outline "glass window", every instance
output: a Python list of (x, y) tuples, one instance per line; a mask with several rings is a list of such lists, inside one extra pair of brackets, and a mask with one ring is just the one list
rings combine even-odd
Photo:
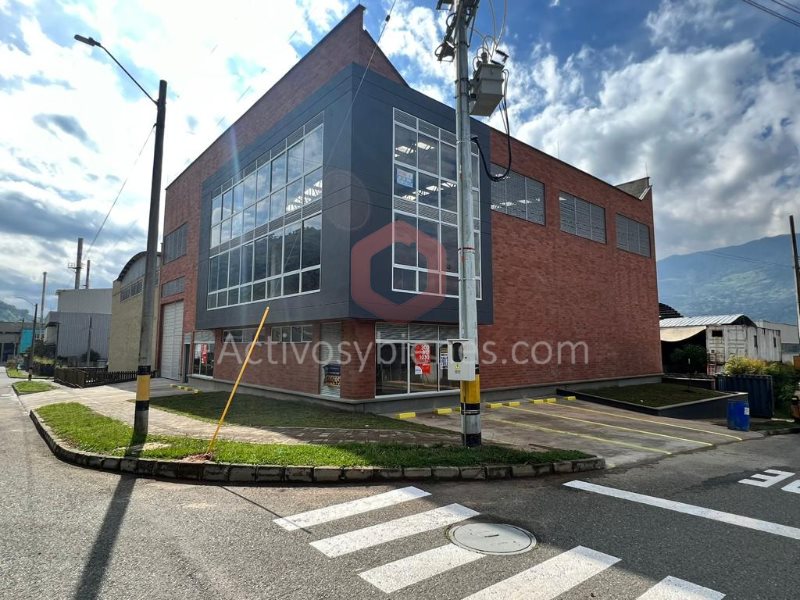
[(270, 219), (273, 220), (284, 215), (285, 209), (286, 188), (282, 188), (271, 196), (270, 203)]
[(416, 198), (416, 172), (402, 166), (396, 165), (394, 171), (394, 195), (408, 201), (414, 201)]
[(231, 220), (227, 219), (221, 223), (220, 228), (220, 243), (228, 242), (231, 238)]
[(210, 242), (210, 247), (214, 247), (220, 245), (220, 236), (221, 230), (220, 225), (215, 225), (217, 226), (212, 227), (211, 231)]
[[(415, 241), (410, 244), (399, 241), (394, 241), (394, 260), (395, 264), (417, 266), (417, 245)], [(416, 230), (417, 226), (417, 218), (397, 213), (395, 215), (395, 223), (406, 223)]]
[(255, 228), (256, 224), (256, 205), (253, 205), (246, 208), (243, 214), (243, 232), (247, 232), (251, 231)]
[(304, 192), (302, 179), (299, 179), (288, 185), (286, 189), (286, 214), (290, 213), (302, 207), (304, 200)]
[(304, 171), (303, 144), (302, 139), (300, 142), (289, 148), (287, 155), (287, 181), (293, 181), (302, 176)]
[(228, 305), (235, 305), (239, 303), (239, 287), (228, 290)]
[[(228, 285), (231, 287), (240, 285), (240, 267), (241, 263), (240, 258), (240, 252), (241, 248), (237, 247), (229, 252), (228, 262), (229, 260), (229, 268)], [(234, 304), (234, 301), (229, 303)]]
[(212, 293), (207, 296), (207, 309), (210, 310), (217, 308), (217, 295), (216, 293)]
[(456, 183), (443, 180), (441, 182), (440, 194), (441, 200), (441, 208), (447, 210), (454, 212), (457, 212), (457, 187)]
[(246, 303), (251, 302), (252, 294), (252, 285), (247, 285), (240, 288), (240, 292), (239, 303)]
[(212, 224), (219, 223), (222, 217), (222, 195), (212, 198)]
[(232, 212), (233, 202), (233, 190), (229, 188), (229, 190), (223, 193), (222, 200), (222, 213), (221, 218), (225, 219), (231, 216)]
[(244, 187), (243, 183), (239, 183), (234, 186), (233, 191), (233, 215), (241, 211), (244, 207)]
[(452, 273), (458, 273), (458, 231), (456, 227), (447, 225), (443, 223), (441, 226), (441, 243), (445, 251), (445, 271)]
[(302, 342), (309, 342), (313, 341), (313, 325), (302, 325)]
[(210, 259), (209, 264), (209, 268), (208, 291), (211, 292), (218, 290), (219, 265), (219, 257), (215, 256)]
[(420, 170), (426, 171), (435, 175), (439, 174), (438, 163), (439, 163), (438, 140), (432, 138), (420, 133), (418, 143), (418, 166)]
[(291, 326), (291, 342), (302, 342), (302, 326)]
[(251, 243), (241, 247), (241, 272), (240, 283), (250, 283), (253, 279), (253, 249), (254, 245)]
[(271, 189), (274, 191), (284, 186), (286, 182), (286, 153), (284, 152), (271, 161)]
[(206, 343), (194, 344), (193, 361), (193, 365), (192, 370), (193, 374), (205, 376), (213, 376), (214, 360), (214, 350), (215, 344), (213, 343)]
[(319, 127), (307, 135), (304, 140), (304, 171), (308, 171), (322, 166), (323, 148), (323, 128)]
[(306, 175), (304, 186), (304, 202), (307, 204), (322, 197), (322, 169), (320, 168)]
[(242, 228), (243, 218), (243, 213), (236, 213), (231, 219), (231, 239), (234, 239), (240, 236), (243, 232)]
[(416, 157), (417, 147), (417, 135), (415, 131), (406, 128), (399, 125), (395, 125), (395, 161), (416, 167), (417, 163)]
[(228, 287), (228, 281), (229, 255), (227, 252), (222, 254), (218, 256), (219, 261), (218, 280), (216, 289), (220, 290)]
[(322, 215), (320, 215), (307, 219), (303, 222), (302, 243), (302, 267), (305, 268), (318, 265), (320, 264), (321, 224), (322, 220)]
[(281, 341), (281, 328), (279, 327), (272, 327), (271, 330), (271, 341), (275, 343), (280, 343)]
[(255, 240), (254, 247), (254, 268), (253, 279), (256, 281), (266, 278), (267, 274), (267, 238), (266, 237)]
[(278, 297), (282, 295), (282, 278), (278, 277), (278, 278), (267, 281), (267, 298), (273, 298)]
[(262, 281), (254, 284), (252, 292), (252, 300), (255, 301), (264, 300), (266, 296), (266, 283)]
[(283, 255), (283, 235), (281, 230), (269, 234), (268, 241), (267, 277), (271, 277), (282, 273)]
[(417, 282), (416, 271), (412, 270), (394, 268), (394, 288), (403, 291), (416, 291)]
[(270, 164), (266, 164), (261, 166), (256, 173), (256, 195), (257, 199), (261, 199), (267, 196), (270, 191)]
[(299, 285), (300, 281), (299, 276), (299, 272), (291, 275), (285, 275), (283, 278), (283, 294), (286, 295), (296, 294), (299, 293)]
[(219, 308), (227, 306), (227, 291), (222, 291), (217, 294), (217, 307)]
[(254, 171), (243, 180), (243, 206), (248, 207), (256, 201), (256, 175)]
[(449, 179), (453, 181), (457, 181), (457, 170), (456, 147), (443, 143), (441, 145), (441, 177)]
[(377, 345), (377, 354), (376, 395), (381, 395), (407, 393), (408, 389), (408, 356), (406, 343), (383, 343)]
[(262, 200), (257, 203), (256, 208), (256, 217), (255, 226), (259, 227), (268, 223), (269, 219), (269, 200)]
[(282, 327), (281, 330), (281, 342), (284, 343), (289, 343), (291, 340), (291, 328), (289, 327)]
[(419, 178), (418, 200), (422, 203), (438, 207), (439, 203), (439, 193), (438, 178), (433, 176), (422, 173), (419, 173)]
[(320, 289), (320, 268), (302, 271), (302, 291), (305, 292), (316, 291)]
[(428, 220), (420, 218), (418, 221), (418, 246), (419, 250), (418, 267), (425, 268), (430, 270), (439, 271), (440, 267), (438, 253), (436, 252), (437, 256), (433, 257), (430, 263), (427, 262), (427, 258), (421, 249), (425, 247), (421, 236), (427, 236), (433, 240), (436, 244), (435, 249), (439, 249), (438, 242), (438, 234), (439, 226), (438, 222)]
[(295, 223), (284, 228), (284, 273), (296, 270), (300, 268), (301, 241), (301, 234), (300, 223)]

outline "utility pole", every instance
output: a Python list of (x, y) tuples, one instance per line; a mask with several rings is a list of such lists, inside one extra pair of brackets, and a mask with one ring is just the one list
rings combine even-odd
[(28, 369), (28, 380), (30, 381), (32, 378), (31, 373), (31, 369), (33, 364), (33, 360), (35, 355), (35, 342), (37, 322), (38, 304), (34, 304), (35, 309), (32, 326), (32, 336), (31, 345), (29, 349), (28, 358), (27, 371)]
[(89, 367), (91, 362), (91, 351), (92, 329), (92, 316), (89, 317), (88, 338), (87, 345), (86, 362), (86, 366)]
[(86, 266), (85, 285), (85, 289), (89, 289), (90, 287), (90, 274), (91, 260), (87, 259)]
[(41, 303), (42, 311), (40, 327), (41, 331), (41, 336), (44, 344), (44, 336), (45, 324), (44, 320), (45, 310), (45, 298), (46, 290), (47, 272), (43, 272), (42, 290), (41, 299)]
[[(460, 385), (460, 400), (462, 419), (462, 442), (467, 447), (481, 446), (480, 390), (478, 358), (477, 301), (475, 267), (474, 218), (472, 196), (472, 176), (470, 111), (470, 63), (468, 53), (469, 27), (477, 12), (478, 0), (454, 0), (454, 14), (449, 23), (439, 59), (455, 55), (456, 81), (457, 194), (459, 229), (458, 239), (459, 251), (459, 336), (465, 342), (466, 350), (475, 360), (474, 379), (462, 379)], [(452, 2), (440, 0), (437, 9)]]
[(77, 259), (76, 263), (74, 267), (75, 273), (74, 289), (77, 290), (80, 288), (80, 283), (81, 277), (80, 277), (82, 265), (83, 245), (84, 238), (79, 237), (77, 247)]
[(793, 214), (789, 216), (790, 224), (791, 240), (792, 244), (793, 260), (796, 289), (797, 315), (798, 319), (797, 323), (798, 329), (798, 333), (800, 336), (800, 263), (798, 259), (798, 251)]

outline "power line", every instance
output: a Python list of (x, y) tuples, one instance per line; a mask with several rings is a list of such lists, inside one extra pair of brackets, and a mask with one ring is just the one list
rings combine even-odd
[(113, 202), (94, 237), (86, 253), (87, 260), (93, 247), (104, 227), (110, 215), (117, 203), (127, 183), (130, 176), (137, 164), (155, 128), (154, 124), (148, 134), (131, 168), (130, 172), (123, 182)]
[(781, 13), (767, 7), (752, 0), (741, 0), (744, 2), (762, 11), (786, 22), (800, 28), (800, 22)]
[(792, 268), (792, 266), (790, 265), (779, 263), (772, 261), (767, 261), (753, 258), (734, 255), (713, 251), (700, 251), (700, 253), (709, 254), (715, 256), (757, 264), (762, 264), (784, 268)]
[(799, 8), (795, 5), (789, 3), (782, 0), (773, 0), (771, 1), (787, 9), (798, 14), (800, 14), (800, 8)]

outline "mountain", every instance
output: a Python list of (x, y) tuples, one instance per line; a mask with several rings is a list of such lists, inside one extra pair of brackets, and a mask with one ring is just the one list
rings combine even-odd
[(33, 317), (26, 309), (19, 309), (0, 300), (0, 322), (12, 321), (20, 321), (24, 318), (26, 322), (31, 322)]
[(796, 298), (792, 264), (791, 240), (789, 234), (755, 240), (740, 245), (668, 257), (657, 262), (659, 300), (675, 308), (685, 316), (744, 313), (751, 318), (793, 324), (797, 322)]

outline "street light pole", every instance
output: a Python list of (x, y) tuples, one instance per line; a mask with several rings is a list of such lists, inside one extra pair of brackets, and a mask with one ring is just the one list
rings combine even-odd
[(159, 223), (160, 200), (166, 108), (167, 82), (160, 79), (158, 99), (154, 99), (110, 52), (99, 42), (90, 37), (75, 35), (76, 40), (89, 45), (100, 47), (126, 74), (149, 99), (157, 106), (157, 116), (155, 126), (155, 144), (151, 188), (145, 268), (138, 361), (136, 398), (134, 424), (134, 439), (145, 441), (148, 429), (150, 389), (150, 383), (153, 357), (151, 353), (153, 334), (153, 313), (156, 289), (158, 229)]

